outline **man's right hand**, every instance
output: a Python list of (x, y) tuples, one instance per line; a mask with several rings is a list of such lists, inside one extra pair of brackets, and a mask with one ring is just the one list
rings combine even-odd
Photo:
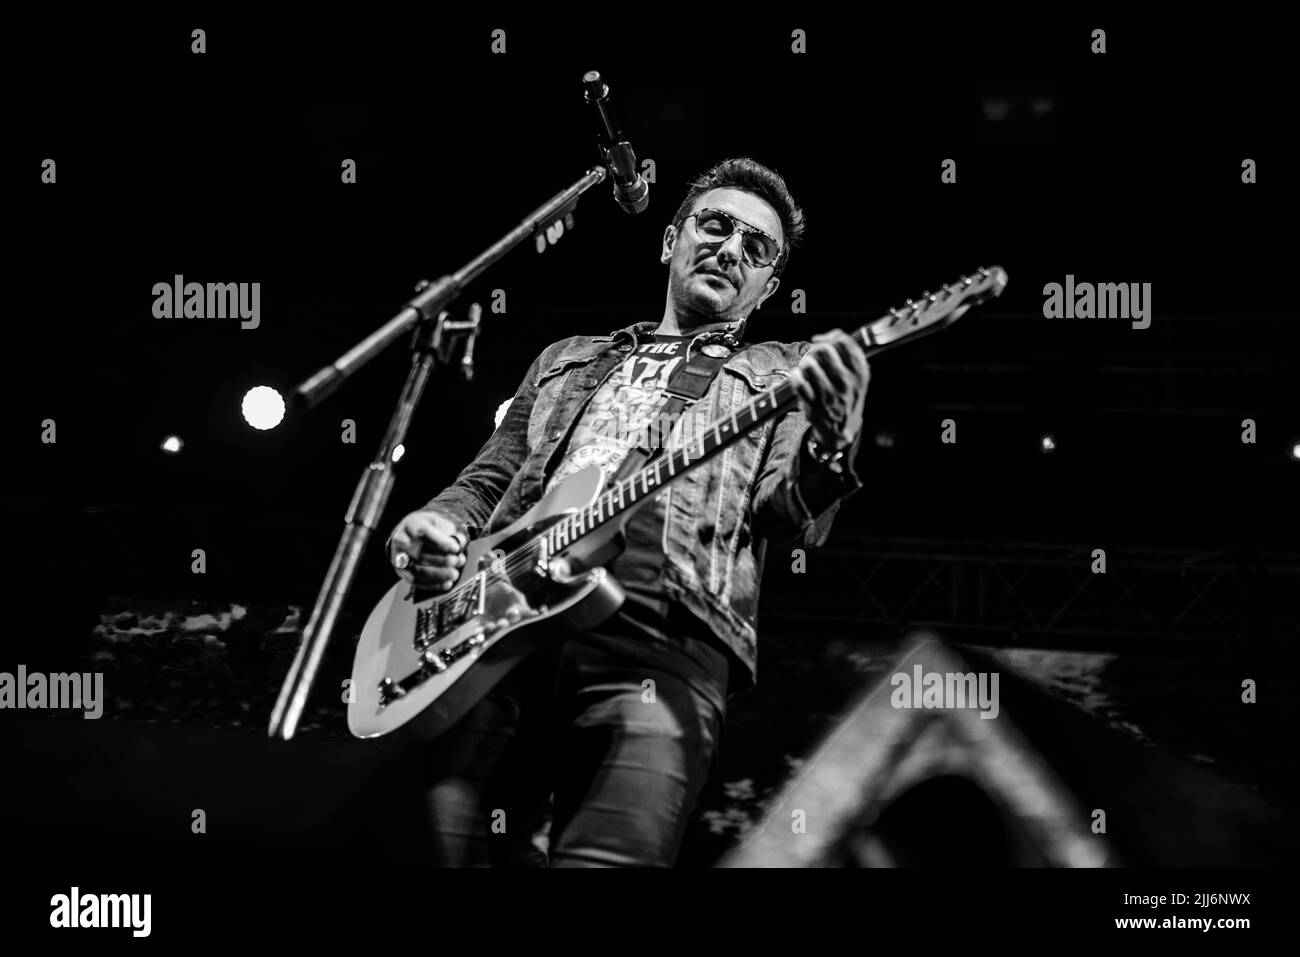
[[(455, 584), (467, 559), (465, 552), (466, 539), (453, 522), (440, 513), (432, 511), (414, 511), (400, 520), (389, 540), (389, 559), (401, 579), (423, 589), (446, 592)], [(399, 554), (409, 555), (409, 564), (404, 568), (397, 568)]]

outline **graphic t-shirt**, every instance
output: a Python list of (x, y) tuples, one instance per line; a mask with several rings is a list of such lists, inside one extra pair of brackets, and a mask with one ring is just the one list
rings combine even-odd
[(660, 425), (655, 416), (663, 404), (665, 387), (674, 370), (685, 361), (690, 337), (653, 335), (614, 370), (591, 398), (571, 435), (564, 455), (547, 482), (546, 491), (573, 473), (592, 465), (599, 465), (604, 471), (607, 485), (626, 457), (632, 444), (645, 435), (644, 430), (654, 427), (652, 437), (658, 434)]
[[(649, 438), (648, 449), (662, 455), (694, 437), (692, 411), (688, 409), (683, 422), (669, 423), (657, 415), (665, 400), (665, 388), (676, 367), (685, 362), (690, 336), (655, 335), (639, 345), (594, 393), (572, 431), (565, 452), (546, 483), (546, 492), (566, 477), (593, 464), (602, 468), (606, 488), (633, 446)], [(663, 529), (667, 492), (661, 492), (634, 512), (625, 527), (626, 550), (605, 566), (625, 590), (627, 598), (617, 614), (591, 632), (595, 637), (632, 635), (636, 640), (675, 645), (703, 675), (679, 675), (693, 684), (726, 685), (731, 653), (696, 617), (672, 604), (663, 589)], [(716, 690), (700, 687), (702, 692), (716, 699)], [(721, 708), (726, 701), (714, 701)]]

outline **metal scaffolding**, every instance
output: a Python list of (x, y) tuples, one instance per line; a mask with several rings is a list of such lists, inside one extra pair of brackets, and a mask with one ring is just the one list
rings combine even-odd
[(864, 627), (905, 631), (920, 627), (934, 627), (953, 639), (983, 644), (1119, 650), (1174, 641), (1180, 643), (1293, 642), (1300, 637), (1300, 555), (1141, 547), (1106, 548), (1104, 573), (1091, 545), (962, 541), (917, 538), (872, 539), (808, 551), (802, 574), (769, 551), (760, 621), (765, 629), (807, 628), (810, 620), (836, 634)]

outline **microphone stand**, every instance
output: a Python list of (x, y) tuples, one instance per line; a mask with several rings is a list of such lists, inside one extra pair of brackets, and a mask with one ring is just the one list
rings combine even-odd
[(576, 182), (547, 200), (498, 241), (453, 274), (417, 284), (417, 296), (408, 302), (401, 312), (332, 363), (298, 385), (293, 402), (309, 409), (334, 392), (343, 382), (413, 325), (411, 368), (377, 454), (361, 478), (345, 517), (345, 528), (273, 710), (267, 736), (289, 740), (294, 736), (325, 650), (367, 544), (381, 516), (395, 480), (394, 468), (401, 453), (394, 454), (403, 441), (435, 360), (447, 364), (456, 340), (466, 339), (462, 377), (473, 378), (472, 351), (478, 331), (480, 309), (471, 309), (468, 321), (452, 322), (444, 310), (461, 292), (463, 288), (530, 235), (539, 235), (555, 221), (569, 218), (583, 192), (606, 180), (607, 169), (596, 165)]

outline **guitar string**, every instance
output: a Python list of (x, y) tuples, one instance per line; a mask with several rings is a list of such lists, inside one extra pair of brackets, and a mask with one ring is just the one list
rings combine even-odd
[[(650, 473), (655, 473), (655, 489), (666, 484), (658, 472), (664, 463), (662, 460), (654, 465), (648, 466), (600, 494), (600, 499), (608, 499), (608, 508), (602, 507), (601, 511), (609, 513), (607, 518), (597, 521), (592, 518), (583, 520), (587, 530), (580, 534), (576, 533), (576, 513), (570, 513), (542, 532), (520, 544), (505, 560), (501, 567), (505, 575), (489, 564), (485, 570), (489, 573), (485, 583), (496, 583), (503, 579), (509, 584), (514, 585), (514, 574), (535, 564), (537, 547), (564, 523), (571, 524), (570, 534), (573, 540), (556, 550), (561, 551), (575, 541), (611, 520), (616, 513), (614, 505), (615, 491), (626, 485), (629, 496), (634, 497), (637, 480), (641, 480), (644, 489), (648, 486)], [(720, 441), (692, 461), (687, 459), (674, 469), (674, 477), (696, 465), (723, 445), (758, 425), (760, 414), (766, 417), (772, 415), (797, 397), (787, 379), (748, 402), (745, 407), (734, 414), (737, 419), (744, 417), (749, 420), (746, 425), (733, 431), (728, 440)], [(435, 598), (435, 602), (448, 602), (478, 590), (478, 573), (471, 579), (439, 598)], [(701, 449), (708, 433), (730, 425), (733, 414), (727, 414), (701, 432)], [(760, 412), (761, 406), (769, 400), (773, 400), (771, 410)], [(857, 342), (866, 326), (854, 331), (852, 336)], [(582, 508), (578, 512), (592, 512), (595, 507), (594, 503)], [(628, 505), (616, 510), (618, 515), (627, 510)], [(778, 397), (778, 392), (783, 390), (788, 394)], [(642, 500), (651, 493), (643, 491)]]
[[(700, 440), (701, 454), (693, 461), (683, 461), (681, 469), (675, 469), (670, 481), (674, 480), (677, 473), (694, 466), (739, 435), (747, 432), (759, 424), (759, 416), (770, 417), (798, 397), (792, 385), (785, 379), (769, 390), (751, 400), (743, 409), (720, 418), (702, 430)], [(656, 489), (665, 484), (659, 471), (665, 462), (661, 461), (652, 466), (647, 466), (623, 482), (616, 483), (614, 488), (601, 493), (600, 499), (610, 498), (610, 517), (597, 521), (592, 517), (585, 518), (582, 525), (590, 527), (580, 533), (576, 532), (578, 514), (594, 513), (595, 503), (571, 513), (516, 549), (503, 566), (508, 572), (521, 570), (533, 564), (536, 559), (524, 552), (548, 537), (558, 526), (568, 523), (571, 527), (570, 533), (573, 538), (584, 537), (598, 526), (603, 525), (613, 517), (613, 492), (626, 482), (629, 491), (634, 497), (637, 480), (641, 480), (643, 489), (648, 489), (650, 473), (654, 472)], [(882, 319), (855, 329), (850, 335), (859, 345), (868, 346), (864, 333)], [(735, 428), (727, 439), (721, 439), (721, 430), (742, 417), (748, 420), (745, 426)], [(711, 431), (719, 437), (711, 449), (703, 450), (704, 440)], [(770, 398), (773, 407), (765, 412), (759, 411)], [(883, 319), (900, 319), (894, 311)], [(651, 493), (647, 490), (642, 492), (642, 500)], [(681, 452), (690, 450), (688, 444)], [(558, 550), (567, 548), (571, 541)], [(677, 453), (669, 453), (669, 459)]]
[[(542, 532), (525, 541), (506, 557), (499, 572), (491, 563), (486, 567), (487, 577), (483, 586), (503, 580), (508, 584), (514, 585), (514, 574), (536, 563), (535, 551), (540, 552), (540, 544), (554, 533), (558, 534), (558, 527), (565, 523), (570, 523), (572, 540), (557, 550), (562, 550), (609, 521), (614, 517), (614, 492), (626, 483), (630, 493), (635, 495), (635, 485), (638, 478), (642, 480), (643, 488), (647, 487), (649, 473), (656, 472), (655, 488), (665, 484), (657, 472), (664, 462), (660, 461), (653, 466), (647, 466), (634, 475), (599, 494), (601, 499), (609, 498), (609, 516), (599, 521), (589, 518), (582, 523), (588, 528), (581, 533), (576, 533), (576, 518), (579, 513), (592, 512), (596, 503), (586, 506), (574, 513), (570, 513)], [(796, 397), (788, 379), (750, 401), (740, 412), (724, 416), (702, 431), (701, 448), (703, 448), (703, 437), (710, 431), (718, 430), (733, 418), (748, 413), (750, 421), (744, 428), (734, 431), (728, 442), (758, 425), (757, 412), (762, 403), (784, 389), (789, 393), (776, 402), (765, 415), (770, 415)], [(855, 329), (849, 336), (859, 345), (871, 348), (865, 334), (875, 326), (887, 322), (892, 325), (910, 318), (914, 320), (927, 304), (924, 296), (914, 302), (909, 314), (904, 315), (902, 310), (892, 310), (884, 317)], [(433, 601), (434, 605), (453, 602), (471, 592), (477, 592), (479, 572), (466, 582)], [(977, 278), (987, 278), (987, 273), (964, 277), (954, 284), (941, 287), (947, 301), (956, 289), (961, 289), (970, 296), (984, 291), (971, 289)], [(684, 461), (680, 470), (675, 470), (674, 475), (696, 465), (726, 442), (720, 441), (692, 462)], [(885, 344), (877, 338), (876, 351)], [(618, 510), (619, 515), (628, 508), (624, 507)], [(603, 506), (601, 512), (607, 511)]]
[[(487, 582), (494, 583), (503, 579), (513, 586), (515, 574), (535, 564), (541, 541), (550, 539), (563, 523), (569, 523), (571, 540), (556, 550), (561, 551), (632, 506), (641, 503), (650, 492), (644, 491), (640, 499), (636, 499), (635, 486), (640, 479), (644, 489), (650, 485), (649, 476), (655, 474), (654, 489), (666, 485), (659, 471), (664, 463), (662, 459), (600, 493), (599, 499), (609, 501), (599, 510), (608, 516), (598, 521), (594, 519), (595, 502), (578, 511), (592, 514), (582, 522), (588, 528), (580, 534), (576, 532), (577, 512), (568, 514), (542, 532), (520, 544), (501, 564), (504, 575), (490, 564), (483, 570), (488, 572)], [(758, 409), (771, 398), (774, 409), (778, 409), (794, 398), (793, 389), (788, 382), (782, 382), (751, 401), (734, 415), (737, 419), (748, 416), (748, 424), (734, 431), (731, 438), (719, 442), (693, 460), (688, 459), (675, 464), (673, 478), (698, 464), (735, 436), (745, 433), (759, 424), (759, 415), (772, 415), (773, 411), (762, 413)], [(474, 577), (435, 601), (447, 601), (478, 590), (478, 572)], [(731, 424), (732, 414), (727, 414), (702, 431), (701, 446), (707, 433)], [(624, 487), (628, 490), (626, 495), (619, 494), (618, 501), (634, 500), (621, 508), (615, 507), (615, 491)], [(790, 394), (779, 398), (776, 393), (785, 387)], [(671, 451), (670, 457), (679, 454)]]
[[(527, 548), (548, 538), (553, 530), (565, 523), (569, 524), (571, 541), (559, 549), (567, 548), (578, 537), (584, 537), (598, 526), (602, 526), (614, 517), (614, 491), (625, 484), (633, 505), (640, 504), (652, 491), (645, 491), (651, 485), (650, 476), (654, 475), (653, 487), (657, 489), (664, 485), (660, 471), (663, 460), (653, 465), (647, 466), (614, 487), (601, 493), (601, 499), (609, 497), (609, 515), (597, 522), (593, 517), (585, 518), (583, 524), (588, 529), (580, 534), (576, 532), (578, 513), (593, 513), (594, 503), (566, 516), (543, 532), (523, 544), (514, 554), (517, 558), (507, 558), (504, 567), (516, 571), (533, 564), (535, 559), (521, 553)], [(674, 468), (674, 476), (697, 464), (738, 435), (745, 433), (759, 424), (759, 415), (767, 416), (771, 415), (796, 397), (791, 386), (783, 382), (748, 403), (745, 408), (735, 413), (736, 418), (748, 417), (748, 424), (737, 430), (726, 440), (719, 441), (693, 460), (686, 460)], [(710, 432), (730, 424), (731, 415), (726, 415), (704, 430), (700, 441), (702, 450), (704, 438)], [(643, 489), (640, 499), (636, 499), (635, 486), (640, 479)], [(771, 398), (773, 409), (766, 412), (758, 411)], [(779, 398), (776, 393), (783, 388), (787, 388), (788, 395)], [(626, 511), (631, 505), (624, 505), (616, 514)]]
[[(570, 533), (575, 541), (614, 517), (614, 492), (626, 483), (629, 493), (635, 496), (635, 484), (640, 478), (644, 488), (648, 483), (648, 475), (663, 465), (662, 461), (653, 466), (648, 466), (627, 479), (617, 483), (614, 487), (601, 493), (600, 498), (609, 498), (609, 517), (598, 522), (589, 518), (582, 523), (590, 527), (580, 535), (576, 531), (576, 513), (570, 513), (542, 532), (522, 543), (506, 558), (499, 571), (490, 564), (486, 568), (488, 575), (484, 584), (496, 583), (502, 580), (513, 586), (515, 574), (535, 564), (536, 560), (535, 552), (539, 552), (542, 540), (549, 540), (553, 532), (558, 534), (558, 527), (566, 523), (572, 526)], [(766, 415), (770, 415), (796, 397), (789, 381), (785, 380), (767, 392), (751, 400), (745, 408), (734, 414), (738, 418), (748, 413), (749, 423), (742, 429), (736, 430), (728, 441), (758, 425), (757, 413), (760, 407), (769, 397), (776, 400), (778, 391), (785, 389), (789, 394), (775, 402)], [(466, 597), (467, 593), (479, 591), (478, 572), (474, 577), (435, 601), (439, 603)], [(850, 336), (860, 345), (867, 345), (864, 334), (873, 323), (857, 328)], [(728, 414), (703, 430), (702, 437), (729, 423), (732, 415)], [(692, 462), (684, 463), (680, 471), (697, 464), (707, 455), (711, 455), (723, 443), (719, 442)], [(892, 311), (884, 319), (900, 319), (896, 311)], [(578, 512), (589, 512), (594, 508), (593, 504), (582, 508)], [(655, 487), (662, 485), (661, 476), (656, 475)], [(913, 312), (918, 311), (922, 303), (919, 299)], [(556, 551), (561, 551), (574, 542), (568, 542)]]

